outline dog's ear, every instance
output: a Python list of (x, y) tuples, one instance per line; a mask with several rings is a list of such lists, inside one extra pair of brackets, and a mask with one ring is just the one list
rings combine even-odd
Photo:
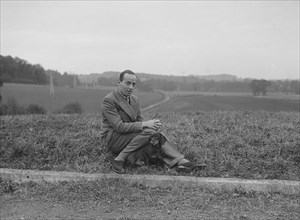
[(159, 133), (160, 135), (160, 145), (163, 145), (166, 141), (166, 137), (161, 133)]
[(153, 132), (149, 137), (149, 143), (153, 137), (153, 133), (154, 134)]

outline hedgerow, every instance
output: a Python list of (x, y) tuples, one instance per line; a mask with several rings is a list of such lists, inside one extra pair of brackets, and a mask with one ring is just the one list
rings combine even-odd
[(0, 116), (3, 115), (17, 115), (36, 114), (46, 114), (47, 112), (45, 108), (43, 106), (36, 104), (30, 103), (27, 107), (18, 103), (15, 98), (12, 97), (7, 100), (6, 104), (1, 104), (0, 102)]

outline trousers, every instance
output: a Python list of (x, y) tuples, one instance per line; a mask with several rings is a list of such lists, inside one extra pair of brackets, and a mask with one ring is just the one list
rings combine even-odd
[[(154, 132), (156, 132), (152, 129), (145, 129), (141, 132), (137, 133), (130, 133), (126, 134), (114, 133), (109, 141), (108, 140), (107, 146), (110, 151), (114, 154), (118, 154), (118, 158), (120, 158), (125, 161), (129, 154), (133, 152), (138, 149), (144, 145), (148, 143), (150, 135)], [(174, 146), (174, 145), (169, 139), (166, 135), (162, 134), (166, 137), (166, 141), (162, 146), (162, 150), (164, 151), (165, 155), (164, 159), (163, 160), (167, 166), (171, 168), (177, 164), (180, 160), (184, 159), (184, 155), (179, 152)]]

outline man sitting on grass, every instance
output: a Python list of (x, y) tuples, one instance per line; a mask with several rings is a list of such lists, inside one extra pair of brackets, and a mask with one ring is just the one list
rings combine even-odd
[[(101, 138), (103, 142), (113, 154), (118, 156), (111, 161), (112, 169), (118, 173), (125, 173), (125, 169), (124, 164), (129, 154), (143, 146), (149, 141), (149, 137), (153, 132), (157, 132), (162, 125), (158, 119), (155, 119), (144, 121), (142, 116), (138, 98), (132, 94), (136, 86), (137, 78), (136, 74), (130, 70), (125, 70), (120, 75), (117, 89), (108, 94), (104, 99), (101, 107), (102, 115), (102, 123)], [(162, 146), (165, 156), (163, 160), (169, 168), (175, 168), (181, 172), (190, 172), (196, 168), (204, 168), (205, 164), (200, 165), (190, 161), (174, 147), (168, 138), (166, 136), (166, 141)]]

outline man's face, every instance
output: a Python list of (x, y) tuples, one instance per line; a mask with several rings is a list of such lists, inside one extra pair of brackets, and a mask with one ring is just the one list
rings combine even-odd
[(137, 79), (135, 75), (131, 74), (127, 74), (127, 72), (124, 76), (123, 81), (121, 81), (118, 83), (119, 87), (119, 91), (125, 96), (130, 96), (135, 88)]

